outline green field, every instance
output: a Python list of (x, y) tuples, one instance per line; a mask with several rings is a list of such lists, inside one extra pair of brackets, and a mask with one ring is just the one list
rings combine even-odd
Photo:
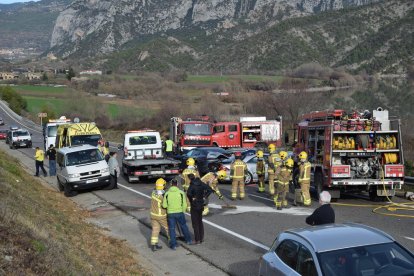
[(189, 75), (187, 79), (188, 82), (203, 83), (211, 84), (214, 83), (221, 83), (228, 82), (234, 79), (240, 80), (255, 81), (263, 81), (268, 80), (272, 81), (279, 82), (283, 79), (283, 76), (276, 76), (254, 75), (221, 75), (223, 76), (215, 75)]
[(19, 92), (29, 91), (32, 92), (53, 93), (61, 93), (66, 92), (67, 88), (68, 87), (59, 87), (43, 86), (25, 85), (18, 85), (20, 86), (15, 86), (12, 88)]
[(65, 106), (68, 101), (68, 99), (53, 99), (48, 98), (48, 99), (38, 97), (28, 96), (23, 96), (23, 98), (27, 101), (28, 107), (28, 111), (31, 113), (36, 113), (40, 112), (42, 108), (46, 105), (50, 106), (55, 112), (57, 114), (62, 114)]

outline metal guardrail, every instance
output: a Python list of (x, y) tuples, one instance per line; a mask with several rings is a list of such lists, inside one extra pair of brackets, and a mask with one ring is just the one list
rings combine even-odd
[(414, 177), (405, 177), (404, 185), (405, 183), (405, 185), (414, 186)]

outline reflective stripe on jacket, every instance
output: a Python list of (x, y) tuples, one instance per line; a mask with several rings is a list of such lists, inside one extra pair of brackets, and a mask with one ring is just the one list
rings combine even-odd
[(246, 163), (241, 160), (237, 160), (233, 162), (231, 166), (232, 178), (235, 179), (242, 179), (244, 178), (247, 171), (247, 167)]
[(162, 207), (163, 199), (164, 195), (162, 194), (158, 194), (157, 191), (153, 191), (151, 197), (151, 208), (150, 212), (151, 216), (158, 217), (165, 217), (167, 214), (166, 209)]
[(311, 165), (311, 163), (309, 162), (304, 162), (306, 163), (301, 163), (299, 166), (300, 173), (299, 176), (299, 182), (308, 181), (310, 181)]

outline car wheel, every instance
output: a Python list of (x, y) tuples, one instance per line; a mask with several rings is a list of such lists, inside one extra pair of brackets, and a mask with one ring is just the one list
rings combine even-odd
[(66, 183), (64, 185), (64, 195), (67, 197), (72, 197), (77, 195), (78, 193), (78, 192), (73, 190), (70, 186), (70, 184)]
[(62, 192), (63, 190), (64, 192), (64, 186), (61, 182), (57, 176), (57, 182), (58, 190)]
[(245, 184), (249, 184), (253, 183), (253, 176), (249, 171), (245, 177)]

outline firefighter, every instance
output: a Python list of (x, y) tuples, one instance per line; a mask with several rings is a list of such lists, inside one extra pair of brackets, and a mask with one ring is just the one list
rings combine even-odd
[(307, 160), (308, 156), (306, 152), (302, 151), (299, 155), (299, 183), (301, 188), (302, 200), (304, 206), (310, 206), (311, 204), (311, 198), (309, 190), (310, 188), (310, 183), (311, 163)]
[(195, 160), (192, 158), (188, 158), (186, 161), (187, 168), (183, 170), (182, 175), (182, 179), (184, 180), (184, 184), (183, 182), (182, 186), (185, 192), (188, 190), (190, 184), (190, 180), (188, 177), (189, 174), (193, 174), (197, 177), (200, 177), (199, 173), (196, 168), (195, 165)]
[(281, 207), (286, 208), (288, 207), (288, 203), (286, 197), (286, 196), (289, 191), (289, 184), (292, 179), (292, 171), (294, 163), (294, 161), (290, 158), (284, 162), (280, 168), (280, 171), (278, 176), (276, 194), (274, 198), (274, 201), (277, 208), (277, 210), (281, 210), (283, 208)]
[(269, 151), (268, 164), (269, 162), (268, 171), (268, 180), (269, 186), (268, 191), (271, 196), (273, 196), (275, 192), (275, 183), (274, 185), (275, 179), (275, 170), (277, 169), (276, 165), (281, 165), (279, 164), (281, 163), (276, 161), (277, 158), (281, 159), (280, 158), (276, 151), (276, 147), (274, 144), (270, 144), (268, 147)]
[[(218, 181), (220, 180), (224, 180), (226, 177), (226, 171), (222, 170), (221, 170), (217, 172), (212, 172), (208, 173), (201, 178), (201, 181), (210, 186), (215, 193), (221, 201), (223, 198), (223, 196), (220, 191), (218, 187)], [(206, 204), (203, 211), (202, 215), (205, 216), (209, 213), (209, 209), (207, 204)]]
[(265, 163), (263, 158), (264, 156), (264, 154), (262, 150), (258, 150), (256, 154), (257, 159), (256, 168), (256, 172), (258, 176), (258, 192), (261, 193), (265, 192), (265, 182), (264, 184), (265, 178)]
[(245, 187), (244, 189), (245, 183), (245, 176), (248, 172), (246, 163), (241, 160), (241, 153), (236, 151), (235, 156), (236, 160), (231, 164), (231, 168), (232, 188), (231, 199), (234, 200), (237, 198), (238, 191), (240, 188), (240, 200), (243, 200), (245, 197)]
[(159, 178), (155, 184), (155, 188), (152, 193), (151, 198), (151, 208), (150, 212), (151, 216), (152, 234), (151, 237), (151, 247), (152, 251), (157, 251), (163, 248), (158, 243), (160, 231), (163, 227), (168, 236), (168, 229), (167, 214), (166, 209), (162, 208), (163, 198), (165, 193), (164, 189), (165, 189), (166, 182), (163, 178)]

